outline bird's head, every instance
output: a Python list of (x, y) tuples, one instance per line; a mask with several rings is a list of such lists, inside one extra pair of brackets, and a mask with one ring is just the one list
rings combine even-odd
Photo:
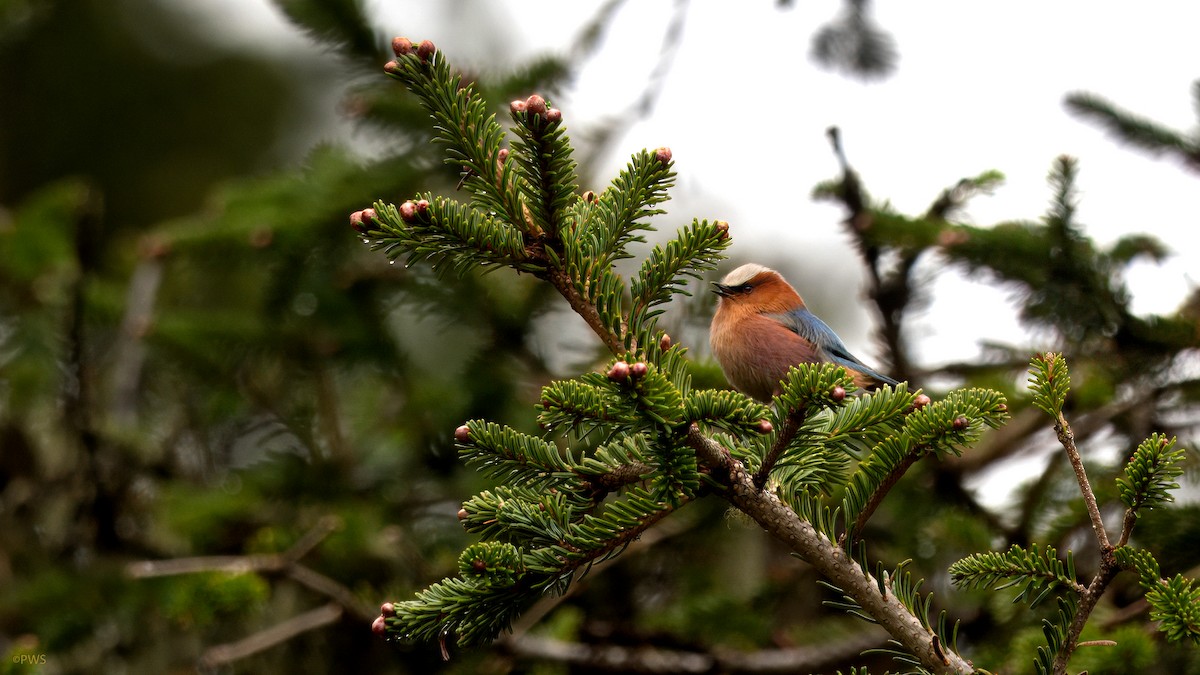
[(803, 301), (799, 295), (777, 271), (758, 264), (750, 263), (741, 266), (730, 272), (719, 282), (713, 282), (713, 290), (720, 298), (719, 305), (724, 308), (764, 313), (789, 311), (804, 306)]

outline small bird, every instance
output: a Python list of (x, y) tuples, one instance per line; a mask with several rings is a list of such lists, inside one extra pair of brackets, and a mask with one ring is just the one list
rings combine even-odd
[(729, 273), (719, 282), (714, 282), (714, 292), (721, 297), (711, 325), (710, 342), (713, 352), (728, 380), (737, 390), (763, 402), (768, 402), (781, 391), (781, 382), (790, 367), (802, 363), (832, 363), (845, 367), (859, 388), (874, 389), (884, 383), (896, 386), (897, 381), (874, 370), (849, 353), (843, 342), (829, 326), (810, 311), (794, 288), (776, 271), (758, 264), (745, 264)]

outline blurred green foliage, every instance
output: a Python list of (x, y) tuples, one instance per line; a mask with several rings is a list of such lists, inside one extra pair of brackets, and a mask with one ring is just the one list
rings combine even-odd
[[(290, 0), (278, 4), (326, 48), (278, 57), (214, 41), (174, 3), (155, 0), (0, 0), (0, 365), (0, 672), (50, 672), (8, 656), (46, 654), (56, 672), (185, 672), (215, 646), (236, 643), (330, 601), (283, 568), (133, 578), (129, 564), (194, 556), (282, 556), (333, 516), (338, 526), (297, 561), (344, 593), (339, 619), (228, 665), (232, 672), (570, 672), (569, 665), (530, 662), (504, 648), (459, 652), (445, 665), (436, 645), (393, 647), (373, 638), (368, 627), (380, 600), (403, 598), (458, 569), (458, 552), (470, 542), (455, 520), (458, 503), (485, 485), (456, 460), (451, 432), (464, 419), (485, 417), (533, 433), (537, 391), (564, 362), (545, 342), (563, 330), (550, 289), (530, 279), (498, 275), (442, 279), (417, 266), (405, 270), (366, 250), (345, 225), (347, 213), (377, 200), (402, 201), (423, 190), (450, 194), (460, 176), (435, 153), (425, 113), (378, 73), (388, 46), (353, 0)], [(1133, 317), (1119, 274), (1134, 255), (1162, 255), (1156, 243), (1134, 237), (1102, 250), (1071, 228), (1069, 213), (986, 229), (879, 209), (871, 245), (909, 256), (929, 251), (1019, 289), (1027, 321), (1063, 336), (1078, 381), (1073, 413), (1092, 414), (1091, 439), (1103, 430), (1113, 461), (1088, 460), (1103, 501), (1117, 501), (1113, 480), (1140, 438), (1158, 430), (1191, 441), (1199, 386), (1175, 367), (1196, 344), (1194, 307), (1167, 317)], [(810, 571), (714, 504), (701, 503), (695, 520), (666, 521), (661, 539), (588, 578), (542, 622), (539, 634), (573, 642), (709, 650), (823, 644), (858, 627), (820, 606), (825, 597)], [(975, 500), (970, 482), (996, 464), (1040, 447), (1031, 426), (977, 457), (917, 467), (894, 492), (868, 528), (874, 554), (893, 564), (910, 557), (939, 602), (965, 623), (959, 646), (1008, 672), (1030, 667), (1024, 641), (1041, 641), (1038, 613), (974, 592), (951, 591), (945, 569), (967, 553), (1031, 540), (1068, 548), (1088, 526), (1067, 466), (1055, 459), (1028, 482), (1011, 512), (995, 514)], [(1116, 639), (1118, 648), (1086, 647), (1074, 665), (1092, 672), (1199, 672), (1195, 653), (1163, 643), (1136, 615), (1109, 628), (1102, 619), (1088, 639)], [(299, 131), (322, 117), (308, 94), (345, 83), (343, 107), (392, 150), (367, 159), (333, 145), (317, 145)], [(1192, 505), (1158, 508), (1139, 523), (1138, 544), (1153, 550), (1168, 575), (1200, 565)], [(489, 101), (503, 101), (565, 82), (572, 64), (547, 56), (478, 84)], [(1018, 376), (1028, 355), (1003, 354), (992, 362), (934, 373), (1024, 399)], [(720, 384), (719, 370), (696, 363), (696, 385)], [(821, 668), (878, 663), (853, 652)], [(299, 84), (284, 73), (302, 70), (312, 78)], [(583, 348), (568, 359), (586, 365), (591, 354)], [(1109, 614), (1125, 608), (1119, 587)]]

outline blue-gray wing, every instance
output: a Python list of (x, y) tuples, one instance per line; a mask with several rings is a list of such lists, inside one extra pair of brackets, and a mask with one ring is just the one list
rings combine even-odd
[(817, 346), (817, 351), (828, 357), (829, 361), (851, 370), (860, 372), (881, 382), (896, 385), (897, 381), (872, 369), (850, 353), (838, 335), (822, 320), (806, 308), (800, 308), (788, 312), (765, 315)]

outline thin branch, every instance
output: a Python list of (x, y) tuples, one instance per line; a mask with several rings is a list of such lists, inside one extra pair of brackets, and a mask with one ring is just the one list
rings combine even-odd
[(863, 612), (880, 624), (905, 649), (918, 658), (924, 667), (935, 673), (970, 673), (974, 671), (971, 665), (955, 653), (942, 649), (935, 637), (899, 600), (894, 593), (880, 594), (878, 581), (843, 550), (799, 516), (772, 492), (758, 489), (742, 464), (731, 457), (728, 452), (693, 426), (687, 437), (690, 446), (695, 450), (700, 461), (712, 471), (711, 476), (727, 488), (721, 495), (738, 509), (753, 519), (776, 539), (787, 545), (800, 558), (811, 565), (861, 607)]
[(343, 608), (338, 603), (334, 602), (293, 617), (287, 620), (234, 642), (215, 646), (206, 650), (200, 658), (199, 664), (202, 669), (225, 665), (260, 652), (304, 633), (337, 621), (342, 616)]
[(323, 518), (286, 551), (281, 553), (238, 556), (207, 556), (134, 562), (127, 565), (127, 574), (137, 579), (209, 572), (281, 574), (333, 601), (322, 607), (294, 617), (235, 642), (209, 648), (201, 658), (201, 665), (213, 666), (225, 664), (261, 651), (302, 633), (332, 623), (348, 611), (364, 624), (373, 619), (377, 612), (361, 602), (350, 588), (298, 562), (341, 525), (340, 517), (328, 516)]
[(863, 531), (867, 522), (889, 492), (912, 466), (925, 455), (925, 448), (914, 448), (895, 466), (889, 472), (872, 493), (859, 513), (852, 526), (842, 535), (842, 539), (839, 543), (844, 544), (844, 537), (853, 532), (856, 538)]
[(779, 457), (793, 440), (805, 421), (805, 413), (801, 411), (793, 411), (787, 415), (782, 429), (775, 442), (764, 459), (763, 464), (753, 478), (754, 484), (761, 490), (766, 483), (770, 473)]
[(1102, 553), (1110, 552), (1112, 548), (1106, 532), (1095, 495), (1091, 488), (1082, 461), (1075, 443), (1074, 434), (1069, 424), (1060, 411), (1056, 418), (1055, 428), (1058, 438), (1066, 452), (1076, 476)]
[(573, 643), (540, 636), (525, 636), (507, 645), (514, 655), (525, 658), (556, 662), (597, 671), (653, 673), (703, 673), (726, 672), (751, 673), (782, 673), (809, 672), (853, 657), (868, 649), (885, 646), (888, 638), (877, 631), (867, 631), (846, 639), (821, 645), (745, 652), (718, 650), (711, 652), (698, 652), (640, 646), (630, 647), (609, 644), (601, 645)]
[(1078, 640), (1092, 612), (1109, 585), (1121, 570), (1115, 561), (1110, 548), (1102, 549), (1101, 567), (1084, 593), (1080, 595), (1079, 605), (1062, 645), (1055, 657), (1053, 665), (1053, 675), (1066, 675), (1068, 663), (1072, 654), (1079, 645)]
[[(690, 519), (677, 514), (675, 518), (662, 522), (656, 526), (647, 530), (630, 544), (620, 558), (615, 557), (602, 560), (593, 565), (587, 570), (587, 574), (593, 576), (616, 564), (634, 554), (647, 550), (662, 541), (668, 539), (692, 528), (697, 523), (695, 518)], [(511, 644), (519, 641), (546, 616), (565, 601), (579, 592), (583, 587), (578, 583), (572, 583), (564, 594), (545, 596), (522, 614), (512, 625), (509, 633), (498, 641), (498, 646), (511, 648), (515, 653), (521, 650)]]
[[(567, 301), (572, 310), (581, 317), (599, 338), (604, 345), (615, 355), (623, 355), (626, 351), (620, 336), (612, 332), (603, 322), (595, 306), (579, 294), (567, 273), (560, 270), (552, 270), (547, 273), (545, 278), (552, 284)], [(636, 351), (636, 344), (630, 348)]]

